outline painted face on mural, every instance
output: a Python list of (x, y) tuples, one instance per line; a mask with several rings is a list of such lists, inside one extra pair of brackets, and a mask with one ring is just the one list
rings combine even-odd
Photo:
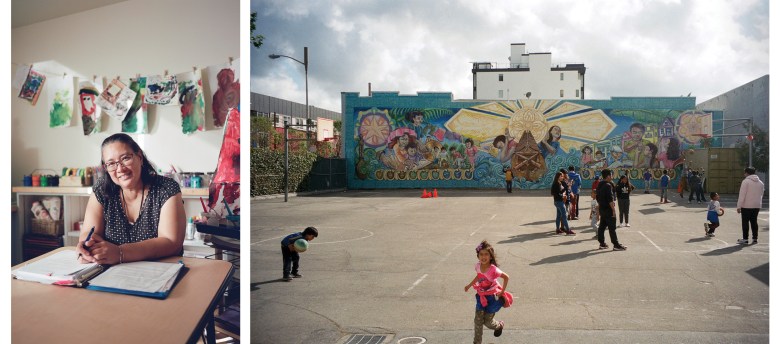
[(416, 126), (422, 125), (421, 124), (423, 120), (423, 116), (420, 114), (413, 116), (413, 124)]
[(640, 141), (644, 135), (644, 131), (640, 128), (636, 127), (634, 127), (630, 129), (630, 133), (632, 140), (636, 141)]
[(409, 138), (408, 134), (405, 134), (401, 136), (400, 135), (398, 143), (402, 146), (400, 147), (405, 147), (407, 146), (409, 142)]
[(562, 131), (560, 127), (556, 126), (553, 126), (550, 131), (551, 134), (554, 139), (560, 139)]

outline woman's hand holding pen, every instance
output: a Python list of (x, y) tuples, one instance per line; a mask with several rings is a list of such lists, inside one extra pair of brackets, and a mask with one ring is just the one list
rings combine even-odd
[[(86, 243), (89, 249), (87, 252), (92, 260), (89, 261), (101, 264), (116, 264), (120, 262), (120, 251), (118, 246), (105, 240), (100, 235), (96, 234), (92, 236), (90, 241)], [(79, 248), (80, 252), (81, 248)]]

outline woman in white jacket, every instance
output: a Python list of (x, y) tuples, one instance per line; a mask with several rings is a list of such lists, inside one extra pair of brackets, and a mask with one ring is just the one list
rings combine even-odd
[(757, 217), (762, 204), (762, 199), (764, 192), (764, 184), (755, 173), (757, 171), (752, 167), (748, 167), (744, 169), (745, 177), (741, 184), (737, 205), (737, 212), (741, 213), (743, 238), (737, 241), (738, 244), (748, 244), (748, 224), (752, 231), (752, 245), (757, 243), (758, 228)]

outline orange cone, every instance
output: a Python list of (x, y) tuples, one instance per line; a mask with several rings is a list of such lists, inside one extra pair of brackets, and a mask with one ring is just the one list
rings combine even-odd
[(430, 196), (427, 191), (427, 189), (424, 189), (422, 194), (421, 198), (429, 198)]
[(438, 194), (437, 189), (434, 189), (433, 194), (433, 198), (438, 198)]

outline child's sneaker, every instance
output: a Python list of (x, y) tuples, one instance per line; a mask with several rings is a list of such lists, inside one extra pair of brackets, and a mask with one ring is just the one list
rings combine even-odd
[(497, 337), (501, 336), (501, 335), (503, 331), (504, 326), (504, 322), (503, 321), (499, 321), (500, 326), (498, 329), (494, 330), (494, 336)]
[(709, 230), (709, 226), (707, 222), (706, 223), (705, 221), (704, 226), (705, 235), (708, 234)]
[(713, 233), (707, 233), (706, 236), (709, 237), (713, 237), (716, 235)]
[(752, 244), (757, 244), (758, 243), (757, 239), (753, 239)]
[(556, 229), (556, 235), (559, 235), (564, 233), (565, 232), (560, 229)]
[(626, 222), (625, 227), (631, 227), (631, 226), (628, 222), (627, 224)]
[(292, 277), (288, 276), (284, 276), (286, 277), (283, 277), (283, 281), (287, 282), (292, 281)]
[(569, 235), (576, 235), (576, 233), (574, 231), (570, 230), (566, 232), (567, 237)]
[(748, 244), (748, 240), (746, 239), (740, 239), (736, 242), (739, 244)]
[(616, 227), (620, 228), (624, 226), (622, 222)]
[(613, 251), (624, 251), (628, 248), (627, 247), (621, 244), (620, 244), (613, 246)]
[(291, 277), (296, 278), (302, 278), (303, 276), (297, 273), (295, 273), (291, 275), (293, 276)]
[(607, 249), (610, 247), (606, 244), (600, 244), (599, 248), (598, 249), (600, 250)]

